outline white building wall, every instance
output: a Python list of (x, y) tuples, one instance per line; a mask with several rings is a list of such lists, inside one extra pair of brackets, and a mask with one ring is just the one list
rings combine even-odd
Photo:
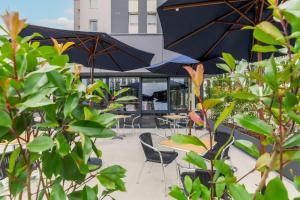
[(74, 22), (75, 30), (88, 31), (90, 31), (90, 20), (97, 20), (98, 24), (97, 24), (99, 33), (100, 32), (104, 32), (109, 33), (111, 32), (111, 0), (96, 0), (97, 2), (97, 7), (95, 8), (91, 8), (90, 5), (90, 0), (74, 0), (74, 10), (75, 8)]

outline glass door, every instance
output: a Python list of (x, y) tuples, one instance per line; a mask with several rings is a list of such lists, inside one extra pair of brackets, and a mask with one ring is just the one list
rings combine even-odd
[(145, 112), (167, 112), (168, 110), (168, 94), (167, 90), (168, 90), (167, 78), (143, 78), (142, 81), (142, 111)]

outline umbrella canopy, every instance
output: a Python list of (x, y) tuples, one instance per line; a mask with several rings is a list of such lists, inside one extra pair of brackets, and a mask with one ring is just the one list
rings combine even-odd
[(195, 58), (200, 61), (204, 61), (221, 56), (223, 52), (231, 53), (237, 59), (245, 59), (249, 61), (257, 60), (256, 55), (251, 52), (254, 41), (251, 30), (241, 30), (242, 27), (249, 26), (253, 26), (265, 20), (273, 23), (272, 10), (267, 9), (269, 5), (268, 1), (248, 0), (169, 0), (158, 8), (158, 11), (164, 34), (164, 48)]
[(75, 43), (66, 53), (70, 56), (70, 62), (79, 63), (83, 65), (88, 67), (95, 68), (118, 71), (126, 71), (141, 68), (147, 66), (149, 66), (154, 54), (139, 50), (126, 44), (121, 42), (105, 33), (63, 30), (44, 27), (32, 25), (28, 25), (21, 33), (20, 35), (24, 37), (29, 36), (36, 32), (42, 35), (44, 37), (36, 37), (31, 41), (39, 41), (43, 45), (52, 45), (51, 38), (55, 38), (59, 42), (66, 42), (71, 41)]
[[(164, 62), (147, 67), (146, 69), (152, 72), (152, 73), (165, 74), (173, 76), (188, 76), (188, 74), (184, 68), (182, 67), (185, 65), (194, 66), (199, 63), (199, 61), (194, 59), (187, 56), (181, 55)], [(212, 59), (214, 60), (210, 60), (203, 63), (204, 67), (204, 73), (207, 74), (221, 74), (226, 72), (222, 70), (217, 67), (215, 63), (220, 62), (221, 62), (221, 59)]]

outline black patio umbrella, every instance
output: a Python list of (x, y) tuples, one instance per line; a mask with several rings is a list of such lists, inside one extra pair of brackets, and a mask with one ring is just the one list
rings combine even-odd
[(124, 43), (116, 39), (105, 33), (63, 30), (31, 25), (29, 25), (19, 34), (24, 37), (31, 35), (36, 32), (42, 35), (44, 37), (37, 37), (31, 40), (34, 41), (39, 41), (43, 45), (53, 45), (51, 38), (55, 38), (59, 43), (71, 41), (75, 43), (66, 53), (68, 54), (71, 62), (78, 63), (91, 68), (91, 82), (93, 82), (94, 72), (94, 68), (118, 71), (126, 71), (149, 66), (154, 54), (139, 50)]
[[(164, 74), (170, 75), (173, 76), (189, 76), (185, 69), (184, 70), (183, 66), (186, 65), (194, 67), (199, 63), (199, 61), (189, 57), (187, 56), (181, 55), (167, 61), (147, 67), (146, 69), (153, 73)], [(226, 72), (216, 66), (216, 63), (221, 62), (223, 61), (220, 59), (213, 59), (202, 63), (204, 66), (204, 73), (207, 74), (221, 74), (226, 73)]]
[(268, 9), (269, 5), (268, 1), (264, 0), (168, 0), (158, 8), (158, 11), (164, 35), (164, 48), (192, 57), (200, 61), (209, 60), (221, 56), (223, 52), (231, 53), (237, 60), (244, 59), (251, 61), (256, 61), (258, 56), (251, 51), (255, 41), (252, 35), (252, 30), (241, 30), (242, 27), (249, 26), (253, 26), (263, 21), (268, 21), (273, 23), (272, 10)]

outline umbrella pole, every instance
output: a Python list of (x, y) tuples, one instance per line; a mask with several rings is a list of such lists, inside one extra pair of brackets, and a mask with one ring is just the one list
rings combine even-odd
[[(88, 65), (89, 65), (90, 71), (90, 84), (93, 84), (94, 82), (94, 56), (92, 55), (90, 55), (90, 59), (89, 59), (90, 61)], [(91, 99), (89, 102), (89, 106), (93, 106), (93, 103)]]
[[(191, 80), (189, 77), (189, 98), (188, 96), (189, 100), (188, 99), (189, 103), (189, 106), (188, 104), (189, 108), (188, 113), (192, 111), (192, 101), (191, 97), (192, 97), (191, 93), (192, 89), (191, 89), (192, 87)], [(188, 135), (192, 135), (192, 121), (189, 117), (188, 128)]]

